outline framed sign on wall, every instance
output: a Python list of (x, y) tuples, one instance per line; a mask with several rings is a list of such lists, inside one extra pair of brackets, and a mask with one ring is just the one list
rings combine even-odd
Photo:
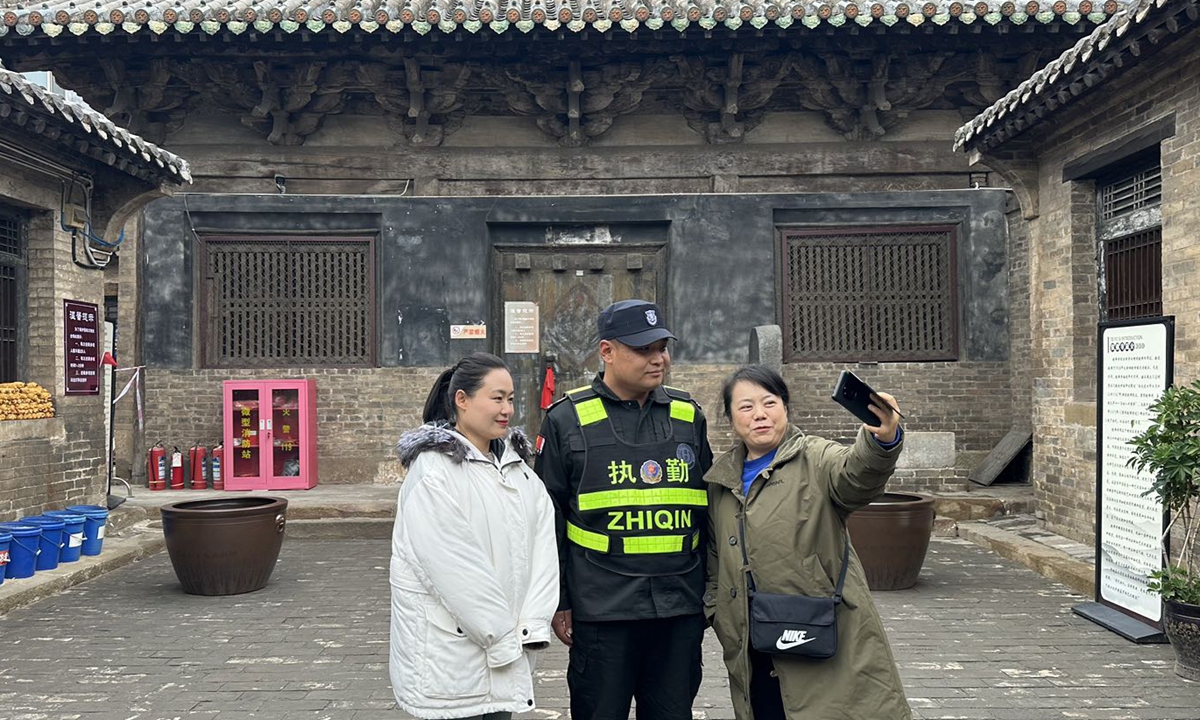
[(100, 392), (99, 370), (101, 339), (99, 331), (100, 316), (97, 305), (70, 300), (64, 300), (64, 324), (65, 394), (70, 395), (96, 395)]

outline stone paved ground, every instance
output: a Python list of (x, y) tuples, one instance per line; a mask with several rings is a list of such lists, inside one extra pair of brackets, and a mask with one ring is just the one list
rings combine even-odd
[[(388, 541), (288, 541), (270, 587), (254, 594), (219, 598), (192, 597), (180, 593), (165, 553), (111, 573), (29, 607), (0, 617), (0, 718), (108, 720), (181, 718), (389, 720), (404, 717), (394, 709), (386, 674)], [(1170, 647), (1134, 645), (1069, 612), (1080, 596), (960, 539), (934, 539), (920, 584), (914, 590), (877, 594), (916, 717), (983, 720), (1118, 719), (1200, 719), (1200, 685), (1186, 683), (1173, 674)], [(695, 707), (696, 717), (722, 719), (732, 716), (717, 649), (709, 637), (706, 656), (707, 677)], [(558, 718), (566, 708), (563, 650), (545, 655), (538, 690), (541, 708), (529, 718)]]

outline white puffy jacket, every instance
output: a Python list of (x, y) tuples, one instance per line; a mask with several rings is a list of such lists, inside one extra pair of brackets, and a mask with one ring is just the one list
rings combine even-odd
[(402, 436), (397, 452), (409, 471), (400, 490), (390, 566), (391, 601), (390, 676), (397, 704), (407, 713), (427, 719), (465, 718), (493, 712), (520, 712), (534, 709), (533, 680), (534, 654), (552, 639), (550, 623), (559, 599), (558, 560), (552, 503), (539, 478), (526, 464), (530, 444), (521, 432), (513, 429), (503, 443), (499, 461), (482, 454), (461, 435), (447, 428), (425, 425)]

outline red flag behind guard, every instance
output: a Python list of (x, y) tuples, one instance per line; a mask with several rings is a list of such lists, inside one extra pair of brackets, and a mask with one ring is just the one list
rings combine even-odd
[(555, 374), (552, 366), (547, 365), (543, 384), (541, 400), (541, 409), (546, 410), (553, 404), (555, 393)]

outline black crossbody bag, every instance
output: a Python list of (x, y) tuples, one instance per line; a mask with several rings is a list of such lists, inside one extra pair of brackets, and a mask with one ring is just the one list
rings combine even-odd
[(749, 590), (748, 601), (750, 642), (753, 649), (764, 654), (781, 655), (814, 659), (827, 659), (835, 655), (837, 648), (836, 606), (840, 604), (849, 560), (849, 539), (847, 534), (840, 572), (833, 597), (816, 597), (758, 592), (755, 587), (746, 552), (744, 520), (739, 517), (739, 531)]

